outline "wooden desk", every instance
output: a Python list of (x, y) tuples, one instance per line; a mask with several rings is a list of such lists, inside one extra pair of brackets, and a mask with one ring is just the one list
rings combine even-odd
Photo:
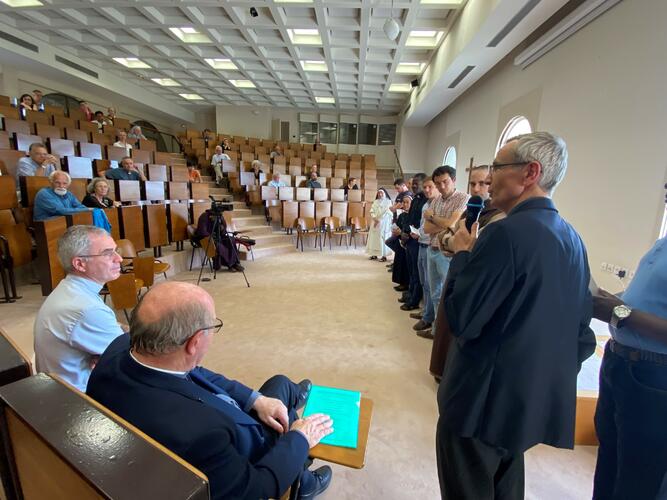
[(152, 248), (168, 245), (167, 222), (166, 204), (152, 204), (143, 206), (143, 217), (145, 232), (145, 246)]
[(141, 200), (141, 196), (140, 181), (126, 180), (113, 180), (114, 186), (114, 192), (116, 197), (116, 201), (129, 202), (127, 201), (137, 202)]
[(167, 165), (153, 164), (148, 164), (146, 168), (146, 174), (147, 178), (151, 181), (159, 181), (168, 182)]
[(208, 200), (209, 192), (209, 185), (202, 183), (190, 183), (192, 199), (197, 200)]
[(101, 146), (97, 144), (84, 142), (79, 142), (79, 155), (82, 157), (88, 158), (92, 160), (102, 159), (102, 153)]
[(7, 175), (2, 175), (0, 178), (0, 210), (5, 209), (10, 209), (18, 207), (18, 201), (16, 193), (16, 189), (15, 178)]
[(172, 242), (181, 242), (188, 239), (187, 228), (188, 222), (188, 206), (187, 202), (173, 202), (169, 204), (168, 211), (168, 220), (169, 240)]
[(111, 226), (111, 235), (116, 241), (120, 239), (120, 233), (119, 220), (118, 209), (113, 207), (104, 209), (108, 219)]
[[(124, 239), (129, 239), (133, 244), (137, 252), (145, 249), (144, 227), (141, 207), (137, 206), (125, 206), (118, 209), (119, 224), (121, 237)], [(137, 182), (135, 181), (124, 181), (127, 182)]]
[(69, 174), (72, 179), (77, 178), (89, 179), (93, 177), (92, 159), (91, 158), (71, 156), (65, 156), (64, 161), (64, 168)]
[(165, 187), (164, 182), (160, 181), (146, 181), (141, 183), (141, 194), (143, 200), (156, 201), (163, 201), (165, 198)]
[(190, 195), (188, 186), (188, 182), (169, 182), (167, 186), (168, 192), (168, 200), (186, 200), (190, 199)]
[(80, 225), (92, 225), (93, 220), (92, 219), (92, 211), (87, 211), (83, 212), (80, 212), (64, 216), (67, 221), (67, 226)]
[(57, 255), (57, 243), (58, 239), (65, 231), (67, 226), (65, 217), (58, 217), (47, 220), (35, 222), (35, 238), (37, 245), (37, 268), (43, 296), (48, 295), (64, 277), (65, 273), (60, 264)]

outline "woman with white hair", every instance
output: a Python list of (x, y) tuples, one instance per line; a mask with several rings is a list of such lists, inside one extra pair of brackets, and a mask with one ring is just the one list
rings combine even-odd
[(258, 160), (253, 160), (251, 164), (251, 167), (254, 174), (255, 180), (255, 184), (259, 185), (260, 183), (260, 176), (263, 172), (262, 168), (261, 170), (262, 165), (260, 161)]
[(87, 187), (87, 194), (82, 201), (82, 204), (87, 207), (94, 208), (109, 208), (120, 205), (107, 196), (109, 192), (109, 185), (107, 179), (100, 177), (96, 177), (91, 181)]
[(385, 245), (385, 241), (391, 236), (391, 228), (393, 213), (389, 210), (392, 205), (392, 201), (388, 193), (384, 188), (379, 188), (376, 197), (370, 209), (371, 220), (366, 247), (366, 253), (370, 255), (370, 260), (377, 260), (380, 255), (380, 262), (386, 262), (386, 256), (390, 254), (391, 250)]
[(147, 138), (143, 135), (141, 127), (137, 125), (133, 125), (135, 126), (131, 127), (130, 131), (127, 135), (128, 138), (131, 139), (137, 140), (142, 139), (146, 140)]

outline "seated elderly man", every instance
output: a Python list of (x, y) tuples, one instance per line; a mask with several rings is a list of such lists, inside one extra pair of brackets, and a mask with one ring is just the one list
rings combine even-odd
[(119, 166), (119, 168), (105, 170), (105, 178), (113, 180), (128, 180), (145, 181), (147, 180), (143, 173), (135, 166), (132, 158), (126, 156), (121, 159)]
[(17, 189), (19, 185), (19, 177), (24, 176), (48, 176), (57, 169), (58, 160), (53, 155), (49, 154), (43, 143), (32, 143), (29, 148), (29, 156), (24, 157), (19, 159), (16, 166)]
[(310, 188), (320, 188), (322, 187), (318, 180), (318, 176), (316, 171), (311, 171), (310, 176), (307, 182), (306, 183), (305, 187)]
[(211, 158), (211, 166), (215, 172), (216, 180), (216, 184), (219, 185), (222, 181), (223, 177), (223, 173), (222, 164), (223, 160), (230, 160), (230, 157), (225, 153), (223, 153), (223, 147), (219, 145), (215, 147), (215, 154)]
[(52, 187), (46, 187), (40, 190), (35, 197), (34, 202), (33, 221), (42, 221), (55, 216), (69, 215), (80, 212), (95, 210), (92, 208), (85, 207), (68, 189), (71, 183), (71, 179), (68, 173), (58, 170), (53, 172), (48, 176)]
[(256, 392), (240, 383), (199, 366), (216, 334), (224, 325), (216, 316), (214, 300), (204, 289), (186, 282), (164, 282), (154, 287), (144, 296), (132, 315), (129, 335), (117, 338), (103, 354), (90, 377), (87, 394), (134, 425), (207, 475), (213, 499), (246, 499), (279, 498), (296, 478), (301, 475), (300, 499), (312, 499), (327, 488), (333, 475), (329, 466), (324, 466), (314, 471), (304, 470), (309, 450), (333, 430), (331, 418), (320, 413), (300, 420), (295, 411), (305, 403), (311, 386), (307, 379), (298, 384), (281, 375), (272, 377)]
[(286, 184), (280, 180), (280, 174), (275, 172), (272, 176), (272, 180), (267, 183), (268, 186), (278, 188), (287, 186), (286, 185)]
[(116, 251), (116, 244), (107, 232), (94, 226), (70, 226), (58, 242), (58, 257), (67, 275), (46, 299), (38, 312), (34, 326), (34, 346), (37, 372), (53, 372), (81, 391), (85, 391), (92, 368), (99, 357), (114, 339), (123, 333), (112, 310), (102, 300), (99, 293), (106, 282), (116, 279), (120, 274), (121, 257)]

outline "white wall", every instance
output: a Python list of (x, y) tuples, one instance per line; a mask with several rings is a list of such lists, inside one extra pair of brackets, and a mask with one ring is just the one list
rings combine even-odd
[[(663, 25), (667, 15), (667, 2), (659, 0), (625, 0), (526, 69), (515, 67), (509, 57), (427, 126), (426, 165), (438, 165), (448, 144), (447, 139), (458, 134), (459, 171), (473, 156), (476, 163), (487, 163), (494, 157), (498, 137), (509, 116), (524, 114), (530, 118), (534, 129), (549, 131), (564, 136), (570, 152), (569, 171), (553, 198), (563, 215), (575, 226), (587, 244), (592, 270), (600, 285), (616, 290), (621, 286), (613, 276), (600, 270), (601, 263), (606, 262), (633, 269), (657, 237), (664, 208), (664, 184), (667, 179), (667, 128), (663, 125), (667, 114), (667, 66), (663, 65), (667, 34)], [(458, 188), (465, 189), (466, 175), (459, 175)], [(419, 148), (418, 133), (411, 133), (415, 148)]]

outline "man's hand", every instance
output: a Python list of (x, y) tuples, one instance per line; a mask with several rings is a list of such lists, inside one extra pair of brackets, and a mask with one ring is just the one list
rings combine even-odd
[(431, 209), (425, 209), (423, 213), (424, 218), (428, 220), (429, 218), (434, 216), (434, 211)]
[(328, 415), (320, 414), (314, 414), (302, 419), (296, 420), (292, 425), (291, 430), (295, 430), (301, 432), (307, 440), (310, 448), (312, 448), (319, 443), (321, 439), (330, 434), (334, 431), (332, 419)]
[(457, 253), (463, 251), (470, 251), (473, 247), (477, 239), (479, 225), (477, 222), (473, 224), (470, 233), (465, 225), (465, 220), (463, 220), (459, 223), (459, 227), (454, 235), (450, 240), (452, 252)]
[(624, 304), (623, 301), (614, 295), (602, 289), (598, 289), (598, 294), (593, 296), (593, 317), (607, 323), (611, 320), (614, 307)]
[(283, 402), (277, 399), (263, 396), (259, 396), (252, 407), (257, 413), (261, 421), (281, 434), (286, 432), (289, 427), (288, 411)]

